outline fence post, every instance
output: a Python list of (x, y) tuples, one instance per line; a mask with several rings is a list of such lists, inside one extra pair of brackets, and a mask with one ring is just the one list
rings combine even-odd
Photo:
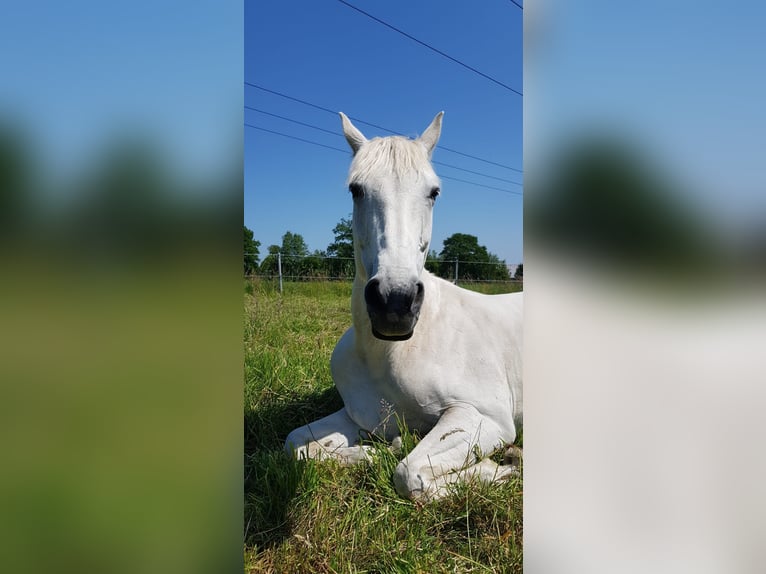
[(281, 295), (283, 292), (283, 280), (282, 273), (281, 256), (281, 252), (278, 252), (278, 265), (279, 287), (279, 291)]
[(455, 269), (454, 284), (457, 284), (458, 280), (458, 260), (456, 257), (455, 262)]

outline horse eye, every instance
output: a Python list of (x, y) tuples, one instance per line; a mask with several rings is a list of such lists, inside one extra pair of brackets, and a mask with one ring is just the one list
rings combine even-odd
[(438, 187), (433, 187), (429, 195), (430, 199), (435, 201), (436, 197), (440, 194), (440, 188)]
[(364, 194), (362, 185), (357, 183), (351, 183), (349, 186), (349, 190), (351, 193), (353, 198), (361, 198)]

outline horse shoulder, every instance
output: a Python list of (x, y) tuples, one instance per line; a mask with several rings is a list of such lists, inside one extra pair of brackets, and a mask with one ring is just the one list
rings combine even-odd
[(469, 401), (492, 419), (507, 421), (510, 417), (519, 423), (522, 404), (521, 354), (522, 338), (522, 294), (486, 295), (460, 288), (445, 282), (440, 284), (438, 320), (445, 323), (439, 331), (453, 334), (442, 339), (446, 347), (444, 355), (444, 366), (455, 373), (464, 372), (471, 384), (467, 386), (463, 380), (453, 390), (464, 400), (464, 393), (468, 393)]

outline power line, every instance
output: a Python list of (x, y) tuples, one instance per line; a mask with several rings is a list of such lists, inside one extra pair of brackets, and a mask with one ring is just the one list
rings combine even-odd
[(516, 185), (523, 185), (522, 183), (498, 177), (493, 176), (486, 174), (470, 170), (449, 164), (443, 162), (432, 160), (432, 163), (473, 174), (488, 178), (497, 180)]
[[(338, 112), (334, 110), (279, 92), (245, 81), (244, 83), (247, 85), (275, 95), (324, 111), (337, 116)], [(363, 120), (355, 117), (349, 116), (350, 119), (358, 123), (364, 124), (385, 131), (394, 135), (403, 135), (392, 130)]]
[[(346, 154), (350, 151), (343, 149), (298, 137), (289, 135), (284, 133), (249, 124), (245, 122), (244, 125), (250, 128), (295, 140), (333, 150)], [(443, 175), (438, 177), (452, 180), (476, 186), (499, 191), (515, 195), (523, 196), (523, 193), (487, 185), (479, 183)]]
[(283, 116), (275, 114), (249, 106), (245, 105), (244, 108), (274, 117), (275, 117), (297, 124), (301, 125), (324, 132), (341, 137), (345, 137), (342, 133), (331, 130), (326, 129), (321, 127), (306, 123)]
[(523, 93), (492, 77), (472, 67), (432, 46), (431, 45), (416, 38), (378, 18), (343, 0), (337, 0), (342, 4), (393, 30), (427, 48), (473, 72), (501, 86), (523, 97)]
[(514, 0), (510, 0), (510, 2), (511, 2), (519, 8), (523, 10), (523, 6), (519, 4), (519, 3)]
[(246, 123), (244, 125), (251, 128), (262, 131), (300, 141), (314, 145), (337, 151), (348, 154), (350, 150), (346, 150), (339, 148), (323, 144), (309, 140), (275, 131), (264, 128)]
[(519, 173), (523, 173), (523, 170), (488, 160), (475, 156), (455, 150), (445, 147), (446, 146), (437, 145), (437, 148), (473, 159), (514, 171)]
[(514, 191), (478, 183), (460, 179), (449, 176), (443, 175), (438, 176), (443, 179), (447, 179), (464, 183), (477, 186), (483, 187), (503, 192), (514, 195), (523, 196), (523, 192)]
[(327, 112), (337, 115), (337, 111), (303, 100), (294, 97), (289, 95), (254, 84), (245, 80), (244, 83), (247, 85), (261, 90), (302, 104)]
[[(246, 109), (277, 118), (326, 133), (340, 137), (345, 137), (342, 133), (327, 129), (311, 124), (303, 122), (287, 117), (249, 106), (245, 105)], [(522, 185), (522, 183), (490, 175), (439, 161), (433, 160), (432, 163), (484, 177), (517, 185)]]
[(343, 134), (317, 126), (306, 123), (293, 119), (266, 111), (246, 105), (245, 104), (245, 108), (259, 113), (267, 115), (310, 128), (324, 132), (334, 135), (343, 137)]
[[(276, 91), (247, 81), (243, 81), (245, 85), (264, 91), (283, 98), (303, 104), (316, 109), (330, 113), (336, 116), (338, 112), (329, 108)], [(437, 148), (452, 153), (466, 157), (489, 164), (520, 173), (523, 173), (523, 170), (479, 157), (446, 147), (442, 145), (437, 145)], [(349, 118), (355, 122), (373, 127), (394, 135), (403, 135), (401, 133), (379, 125), (371, 123), (357, 117), (349, 116)]]

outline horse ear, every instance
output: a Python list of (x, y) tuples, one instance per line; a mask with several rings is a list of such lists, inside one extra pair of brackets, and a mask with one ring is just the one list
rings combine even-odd
[(428, 127), (422, 134), (419, 139), (425, 146), (430, 157), (439, 139), (441, 131), (443, 113), (443, 110), (437, 114)]
[(355, 155), (359, 149), (367, 140), (363, 134), (353, 125), (349, 119), (343, 112), (339, 112), (342, 122), (343, 130), (345, 137), (353, 152)]

